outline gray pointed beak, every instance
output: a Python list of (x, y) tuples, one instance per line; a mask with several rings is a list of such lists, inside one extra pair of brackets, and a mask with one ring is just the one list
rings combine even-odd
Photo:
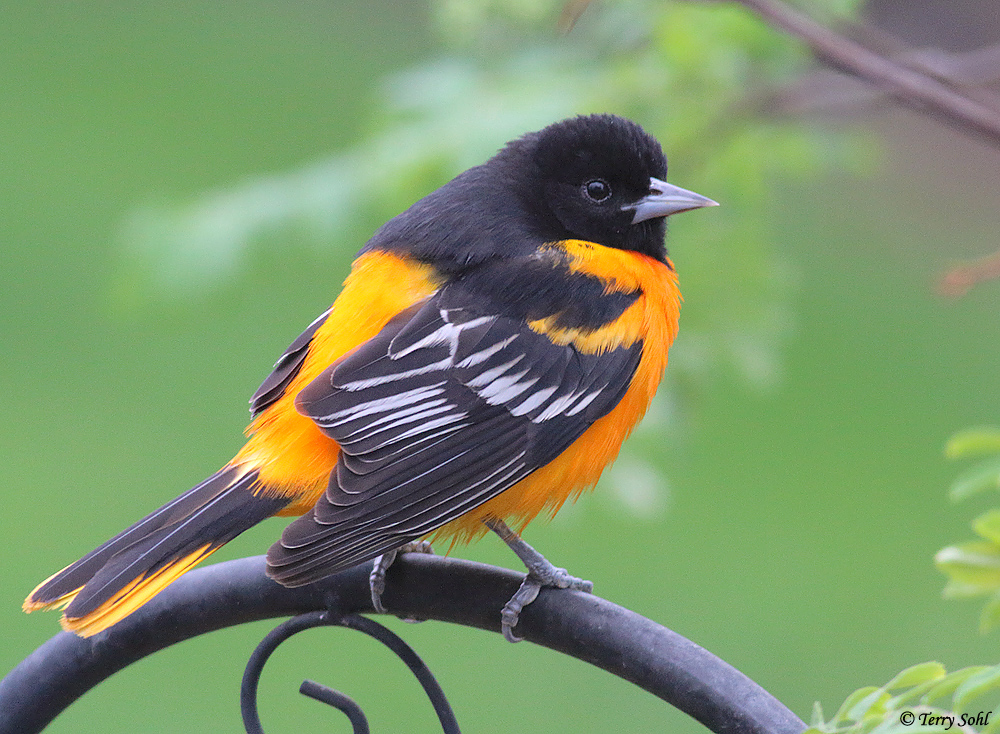
[(681, 212), (703, 207), (718, 206), (717, 202), (693, 192), (673, 185), (659, 179), (651, 177), (649, 187), (650, 193), (634, 204), (627, 205), (622, 209), (636, 212), (631, 223), (634, 224), (654, 218), (664, 217)]

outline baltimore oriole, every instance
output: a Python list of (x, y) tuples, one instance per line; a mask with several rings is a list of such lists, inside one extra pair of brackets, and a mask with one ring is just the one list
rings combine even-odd
[(661, 378), (676, 331), (681, 294), (664, 244), (665, 216), (716, 202), (666, 183), (667, 162), (658, 143), (635, 123), (608, 114), (572, 118), (511, 141), (490, 160), (459, 175), (382, 226), (361, 250), (335, 304), (294, 340), (252, 398), (248, 443), (223, 469), (34, 588), (23, 609), (65, 608), (61, 626), (85, 637), (98, 633), (134, 611), (190, 568), (254, 524), (273, 515), (298, 515), (268, 552), (268, 574), (286, 586), (303, 585), (381, 555), (373, 573), (373, 603), (379, 608), (385, 569), (399, 549), (422, 537), (474, 540), (489, 528), (501, 535), (529, 567), (528, 578), (501, 618), (509, 640), (519, 611), (545, 585), (590, 589), (590, 585), (549, 564), (515, 534), (544, 509), (551, 514), (595, 482), (647, 408)]

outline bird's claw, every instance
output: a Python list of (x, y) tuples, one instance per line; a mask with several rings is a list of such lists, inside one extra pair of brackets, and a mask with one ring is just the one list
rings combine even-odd
[(593, 582), (570, 575), (564, 568), (552, 567), (549, 571), (547, 576), (541, 579), (542, 585), (556, 588), (577, 590), (589, 593), (593, 593)]
[(518, 623), (520, 612), (536, 598), (541, 588), (546, 586), (563, 589), (571, 589), (592, 593), (593, 583), (571, 575), (563, 568), (556, 567), (521, 538), (503, 521), (495, 517), (489, 517), (483, 521), (486, 526), (500, 537), (522, 561), (529, 570), (519, 589), (503, 608), (501, 613), (502, 631), (504, 638), (511, 642), (519, 642), (523, 639), (513, 633), (513, 629)]
[(589, 581), (570, 575), (565, 569), (552, 567), (540, 575), (532, 571), (525, 578), (518, 590), (502, 609), (501, 614), (501, 627), (503, 636), (508, 642), (515, 643), (524, 640), (513, 632), (513, 628), (517, 626), (520, 613), (523, 608), (534, 601), (543, 587), (578, 590), (587, 593), (593, 593), (593, 583)]
[(373, 607), (376, 612), (382, 614), (388, 613), (382, 602), (381, 597), (385, 590), (385, 579), (387, 571), (396, 558), (397, 551), (393, 550), (379, 556), (375, 559), (372, 571), (369, 576), (369, 582), (371, 598)]
[(513, 628), (517, 626), (519, 619), (519, 615), (523, 608), (535, 600), (543, 585), (538, 579), (528, 574), (517, 591), (503, 608), (501, 612), (502, 634), (507, 641), (513, 643), (523, 641), (523, 639), (513, 633)]
[(375, 611), (382, 614), (389, 613), (380, 599), (385, 590), (386, 578), (387, 571), (400, 553), (416, 553), (433, 554), (433, 550), (429, 541), (423, 540), (407, 543), (395, 550), (390, 551), (377, 557), (374, 562), (373, 568), (369, 576), (369, 582), (372, 604)]

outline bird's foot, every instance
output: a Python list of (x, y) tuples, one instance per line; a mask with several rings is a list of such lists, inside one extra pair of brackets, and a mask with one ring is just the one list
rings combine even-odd
[(369, 577), (369, 581), (372, 603), (376, 612), (384, 614), (388, 611), (382, 603), (381, 597), (385, 590), (386, 572), (400, 553), (418, 553), (433, 554), (433, 550), (429, 541), (413, 541), (405, 544), (397, 549), (390, 551), (375, 558), (374, 565)]
[(523, 562), (528, 569), (528, 573), (518, 590), (501, 611), (501, 627), (504, 638), (511, 642), (519, 642), (524, 639), (514, 634), (513, 629), (519, 621), (519, 615), (523, 608), (535, 600), (542, 587), (579, 590), (588, 593), (593, 592), (593, 583), (589, 581), (570, 575), (565, 569), (556, 567), (522, 539), (502, 521), (495, 519), (485, 521), (486, 526), (499, 535)]

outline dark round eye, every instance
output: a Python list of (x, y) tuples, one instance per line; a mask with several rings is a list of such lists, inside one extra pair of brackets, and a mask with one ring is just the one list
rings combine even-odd
[(610, 198), (612, 193), (609, 184), (605, 181), (601, 179), (594, 179), (585, 183), (583, 188), (586, 196), (591, 200), (599, 203), (605, 201)]

